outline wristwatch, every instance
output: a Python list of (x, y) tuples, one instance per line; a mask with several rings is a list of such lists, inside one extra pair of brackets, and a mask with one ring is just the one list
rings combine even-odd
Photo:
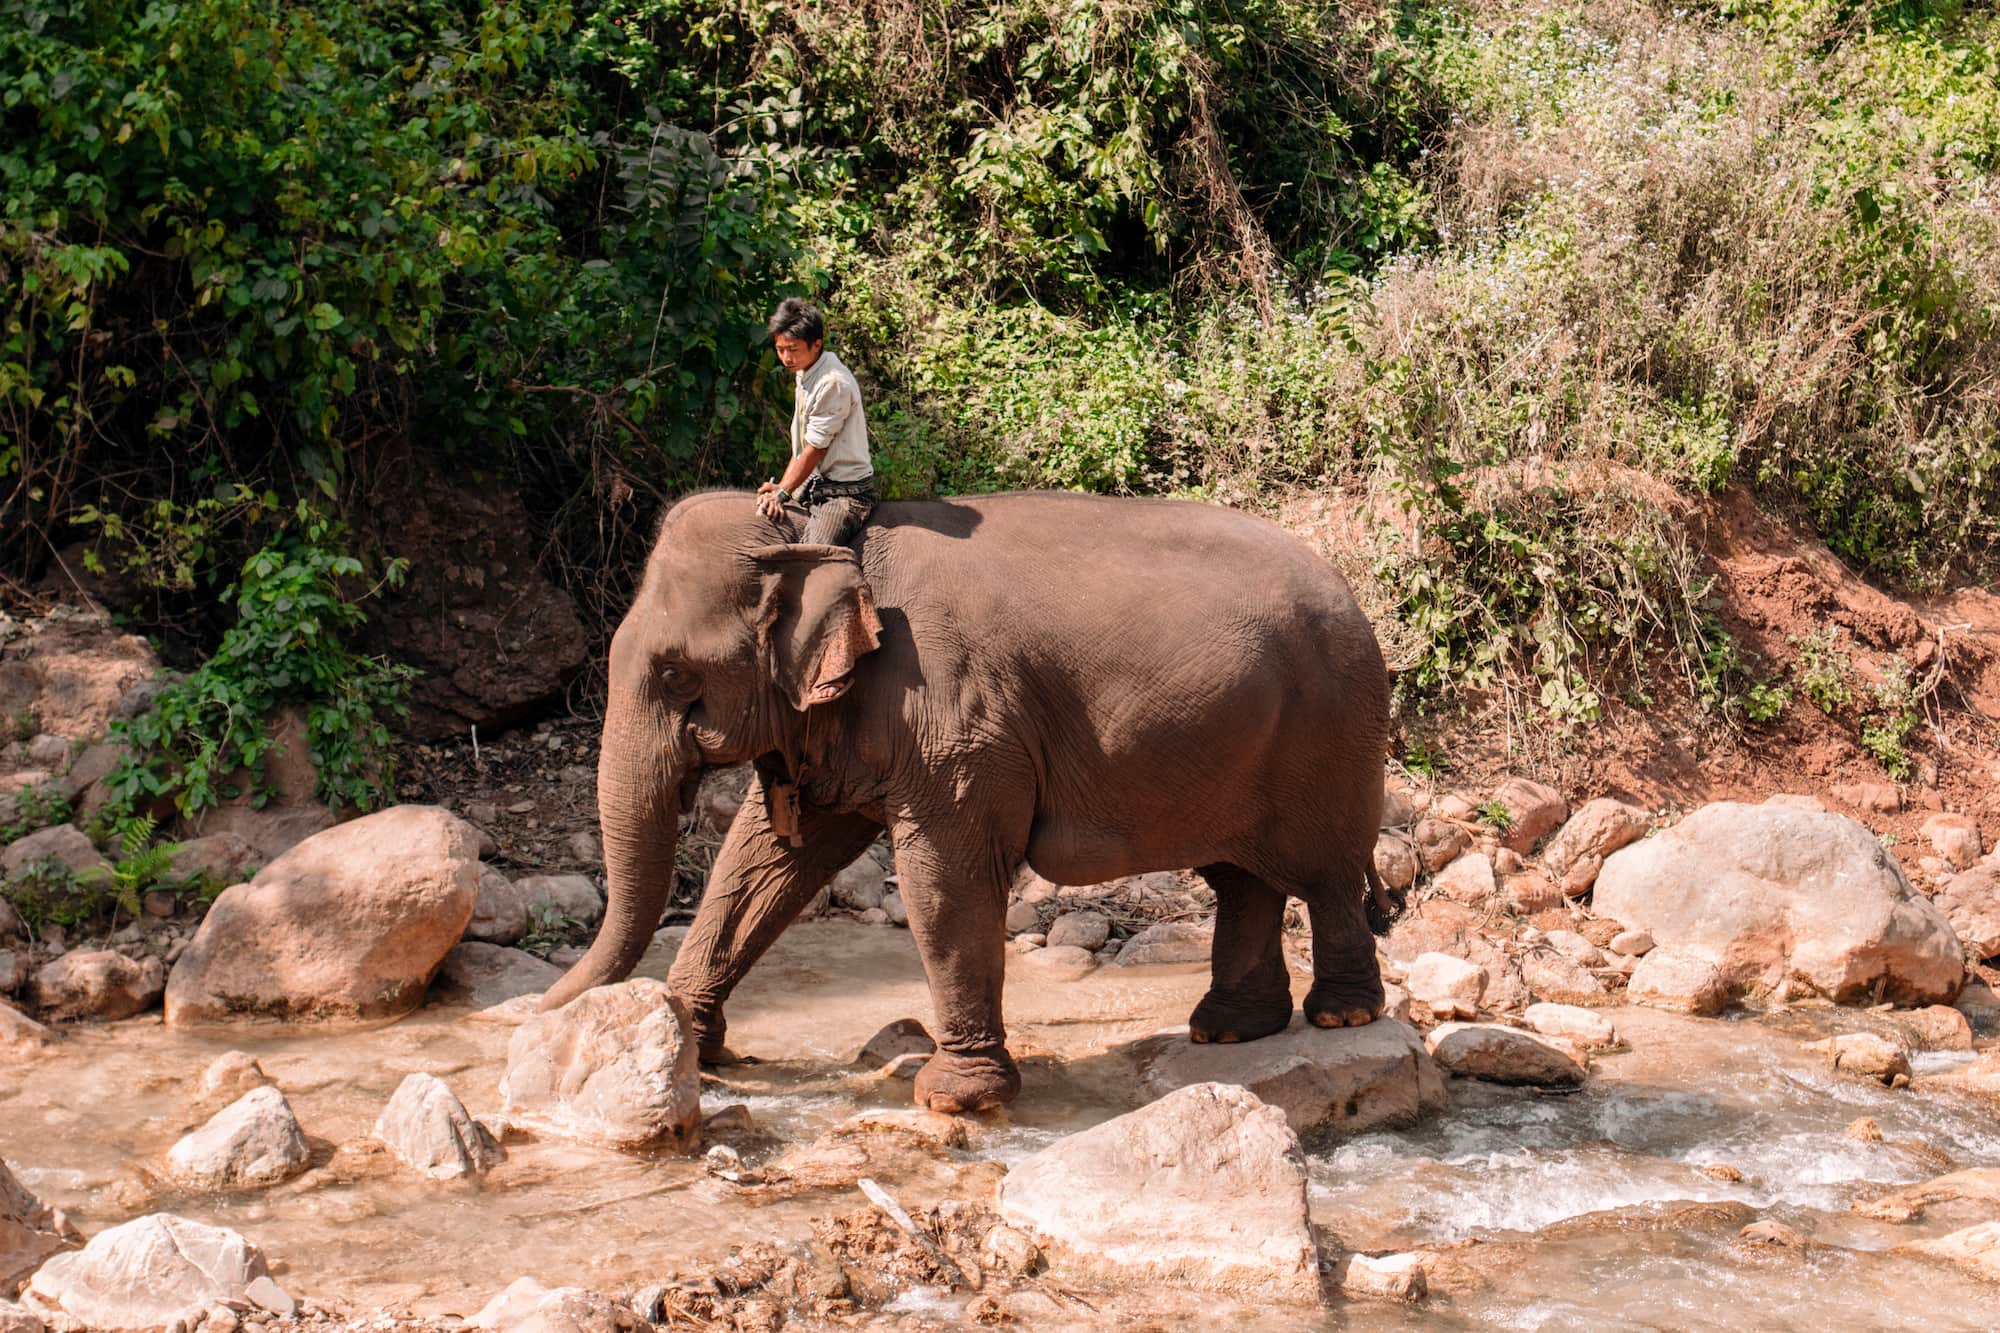
[(790, 503), (793, 499), (792, 494), (780, 485), (775, 492), (782, 503)]

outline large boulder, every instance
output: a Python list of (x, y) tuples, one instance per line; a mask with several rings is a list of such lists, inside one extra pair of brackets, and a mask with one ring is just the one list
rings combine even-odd
[(505, 1153), (484, 1126), (472, 1118), (458, 1098), (443, 1081), (425, 1072), (413, 1072), (404, 1079), (376, 1122), (374, 1132), (403, 1163), (432, 1179), (451, 1179), (482, 1173), (503, 1160)]
[(485, 1009), (525, 995), (540, 995), (562, 975), (562, 969), (524, 950), (493, 944), (466, 942), (451, 948), (431, 987), (434, 1000)]
[(168, 1167), (175, 1178), (187, 1184), (210, 1188), (245, 1188), (277, 1183), (306, 1168), (311, 1153), (288, 1101), (276, 1087), (265, 1085), (254, 1088), (211, 1118), (205, 1125), (180, 1139), (168, 1153)]
[(32, 979), (29, 996), (49, 1021), (86, 1019), (116, 1020), (144, 1012), (160, 999), (165, 983), (164, 965), (156, 956), (137, 961), (109, 949), (67, 953), (43, 966)]
[(1266, 1299), (1311, 1303), (1320, 1300), (1317, 1254), (1307, 1212), (1305, 1154), (1282, 1112), (1239, 1086), (1205, 1083), (1182, 1088), (1136, 1111), (1060, 1140), (1017, 1164), (1001, 1183), (999, 1206), (1005, 1221), (1031, 1232), (1056, 1261), (1118, 1279), (1160, 1281)]
[(1116, 962), (1121, 967), (1150, 966), (1184, 966), (1207, 965), (1212, 951), (1213, 928), (1211, 924), (1188, 922), (1157, 922), (1132, 936), (1118, 954)]
[(1843, 816), (1778, 807), (1720, 803), (1705, 807), (1665, 833), (1617, 852), (1606, 861), (1595, 884), (1595, 912), (1651, 934), (1662, 947), (1712, 964), (1733, 993), (1799, 986), (1838, 1001), (1883, 998), (1908, 1006), (1950, 1001), (1964, 978), (1960, 945), (1943, 913), (1917, 893), (1871, 831)]
[(250, 883), (229, 888), (217, 899), (168, 980), (165, 1015), (169, 1024), (197, 1024), (264, 1015), (295, 1020), (394, 1017), (415, 1009), (445, 956), (461, 937), (473, 911), (478, 881), (477, 834), (468, 824), (438, 807), (397, 806), (317, 834), (265, 867)]
[(4, 1160), (0, 1158), (0, 1296), (9, 1296), (50, 1256), (81, 1242), (80, 1236), (61, 1216), (41, 1203), (10, 1171)]
[(1319, 1029), (1295, 1013), (1291, 1026), (1283, 1032), (1249, 1043), (1196, 1045), (1179, 1032), (1144, 1039), (1133, 1050), (1144, 1089), (1158, 1097), (1202, 1082), (1224, 1083), (1246, 1088), (1266, 1104), (1280, 1110), (1297, 1133), (1326, 1127), (1345, 1134), (1416, 1123), (1426, 1112), (1443, 1109), (1447, 1102), (1443, 1079), (1417, 1034), (1405, 1024), (1387, 1017), (1358, 1028)]
[(659, 980), (641, 978), (585, 991), (558, 1010), (538, 1014), (516, 1030), (510, 1041), (500, 1091), (507, 1111), (556, 1135), (626, 1150), (667, 1148), (688, 1151), (696, 1145), (700, 1123), (700, 1092), (696, 1050), (685, 1005)]
[(270, 1276), (262, 1252), (236, 1232), (169, 1214), (151, 1214), (98, 1233), (81, 1251), (53, 1256), (37, 1271), (21, 1297), (24, 1307), (61, 1327), (81, 1326), (104, 1333), (163, 1329), (177, 1321), (191, 1328), (210, 1306), (229, 1301), (248, 1307), (248, 1290), (258, 1279)]

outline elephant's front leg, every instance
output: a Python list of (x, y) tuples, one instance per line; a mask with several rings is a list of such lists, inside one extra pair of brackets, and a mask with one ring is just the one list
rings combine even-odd
[(669, 987), (690, 1009), (700, 1058), (705, 1063), (727, 1062), (723, 1004), (746, 972), (834, 875), (868, 847), (882, 831), (880, 825), (859, 815), (833, 813), (801, 805), (799, 815), (800, 846), (792, 847), (772, 830), (762, 779), (753, 782), (718, 852), (698, 912), (669, 972)]
[(893, 826), (900, 888), (932, 996), (938, 1049), (916, 1076), (915, 1101), (921, 1107), (949, 1113), (984, 1110), (1010, 1101), (1020, 1092), (1020, 1072), (1006, 1049), (1001, 997), (1005, 974), (1004, 924), (1007, 888), (1022, 852), (997, 845), (988, 829), (962, 830), (962, 812), (941, 829), (906, 818)]

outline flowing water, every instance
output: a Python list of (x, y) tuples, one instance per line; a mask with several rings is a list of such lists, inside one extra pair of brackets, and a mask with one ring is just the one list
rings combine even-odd
[[(1801, 1018), (1708, 1022), (1624, 1009), (1613, 1014), (1631, 1049), (1603, 1057), (1587, 1090), (1565, 1096), (1454, 1081), (1451, 1111), (1415, 1129), (1311, 1144), (1313, 1216), (1333, 1249), (1442, 1249), (1431, 1300), (1414, 1310), (1359, 1303), (1319, 1314), (1274, 1311), (1150, 1287), (1100, 1293), (1088, 1324), (1195, 1319), (1226, 1328), (1992, 1328), (2000, 1325), (2000, 1288), (1889, 1248), (1950, 1229), (1949, 1214), (1895, 1227), (1848, 1213), (1857, 1196), (1959, 1167), (2000, 1165), (2000, 1123), (1987, 1105), (1943, 1093), (1894, 1092), (1833, 1075), (1801, 1050)], [(45, 1201), (68, 1209), (87, 1233), (160, 1208), (235, 1227), (263, 1247), (292, 1292), (346, 1306), (466, 1315), (518, 1275), (618, 1292), (715, 1262), (748, 1240), (799, 1241), (815, 1219), (862, 1206), (844, 1190), (753, 1206), (688, 1159), (636, 1157), (548, 1141), (510, 1144), (508, 1160), (478, 1183), (439, 1184), (410, 1177), (366, 1145), (376, 1114), (407, 1072), (441, 1075), (478, 1116), (495, 1112), (509, 1026), (438, 1007), (386, 1027), (321, 1031), (255, 1026), (199, 1033), (165, 1029), (155, 1018), (75, 1031), (50, 1054), (0, 1081), (0, 1153)], [(920, 969), (905, 932), (820, 921), (795, 927), (750, 977), (731, 1007), (731, 1045), (764, 1058), (705, 1091), (706, 1111), (744, 1102), (767, 1145), (806, 1142), (860, 1110), (908, 1105), (907, 1082), (849, 1078), (853, 1054), (884, 1023), (930, 1012)], [(1205, 969), (1134, 974), (1112, 967), (1072, 983), (1009, 982), (1008, 1015), (1027, 1088), (1017, 1105), (978, 1120), (964, 1157), (1014, 1161), (1061, 1136), (1132, 1108), (1139, 1095), (1121, 1045), (1183, 1019), (1206, 983)], [(283, 1186), (239, 1194), (186, 1194), (155, 1174), (166, 1148), (211, 1112), (192, 1096), (203, 1068), (225, 1050), (247, 1050), (285, 1091), (316, 1150), (316, 1169)], [(1781, 1219), (1829, 1247), (1772, 1254), (1738, 1247), (1736, 1231), (1758, 1216)], [(964, 1297), (921, 1288), (901, 1293), (878, 1321), (952, 1323)], [(909, 1207), (937, 1201), (955, 1186), (950, 1171), (912, 1170), (896, 1187)], [(1886, 1143), (1859, 1142), (1844, 1127), (1864, 1114), (1879, 1121)], [(668, 959), (658, 951), (640, 971), (662, 976)], [(1720, 1164), (1742, 1173), (1732, 1182), (1701, 1171)]]

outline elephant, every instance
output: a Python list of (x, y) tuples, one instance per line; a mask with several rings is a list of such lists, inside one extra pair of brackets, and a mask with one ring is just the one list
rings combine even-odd
[(1294, 1014), (1281, 930), (1288, 896), (1303, 900), (1311, 930), (1313, 979), (1303, 1011), (1319, 1027), (1368, 1024), (1385, 1005), (1372, 935), (1393, 907), (1373, 869), (1389, 730), (1389, 679), (1373, 629), (1337, 571), (1272, 522), (1193, 501), (1039, 492), (885, 503), (850, 547), (795, 543), (799, 510), (767, 520), (747, 492), (711, 491), (681, 499), (665, 514), (632, 603), (613, 638), (597, 785), (608, 911), (591, 948), (544, 995), (544, 1010), (630, 974), (660, 922), (674, 874), (677, 833), (707, 768), (750, 762), (756, 776), (718, 851), (701, 904), (668, 975), (704, 1063), (729, 1063), (723, 1007), (735, 984), (832, 877), (888, 830), (908, 918), (933, 999), (937, 1048), (914, 1082), (918, 1105), (955, 1114), (1003, 1105), (1021, 1089), (1001, 1014), (1009, 888), (1023, 863), (1056, 884), (1085, 885), (1149, 871), (1196, 868), (1216, 894), (1210, 986), (1189, 1019), (1192, 1041), (1250, 1041), (1284, 1030)]

